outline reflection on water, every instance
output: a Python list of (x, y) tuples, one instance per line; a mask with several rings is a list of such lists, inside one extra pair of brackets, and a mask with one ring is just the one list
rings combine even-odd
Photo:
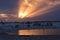
[(34, 29), (30, 30), (20, 30), (18, 31), (18, 35), (60, 35), (60, 29)]

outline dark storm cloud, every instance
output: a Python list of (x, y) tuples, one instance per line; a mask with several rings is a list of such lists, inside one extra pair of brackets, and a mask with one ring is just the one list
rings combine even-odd
[[(16, 13), (17, 13), (18, 7), (18, 1), (20, 0), (0, 0), (0, 22), (1, 20), (4, 21), (12, 19), (14, 18)], [(11, 19), (9, 19), (9, 18), (10, 18)]]
[(3, 12), (3, 13), (7, 13), (10, 14), (15, 12), (13, 11), (16, 11), (18, 7), (18, 0), (0, 0), (0, 13)]
[(0, 0), (0, 9), (10, 9), (18, 7), (17, 6), (17, 4), (18, 0)]
[[(0, 18), (4, 19), (2, 18), (5, 17), (6, 15), (6, 17), (10, 17), (15, 16), (16, 12), (17, 14), (18, 6), (18, 1), (20, 0), (0, 0), (0, 15), (3, 15), (1, 16), (0, 17)], [(2, 16), (3, 16), (3, 17), (2, 17)]]

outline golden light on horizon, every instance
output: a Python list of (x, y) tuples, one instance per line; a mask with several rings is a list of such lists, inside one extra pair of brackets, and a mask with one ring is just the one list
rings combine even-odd
[(2, 13), (1, 15), (0, 13), (0, 17), (9, 17), (7, 15)]

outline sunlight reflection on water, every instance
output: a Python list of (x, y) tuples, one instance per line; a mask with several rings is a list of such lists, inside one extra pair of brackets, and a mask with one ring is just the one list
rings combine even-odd
[(36, 29), (32, 30), (20, 30), (18, 31), (18, 35), (60, 35), (60, 29)]

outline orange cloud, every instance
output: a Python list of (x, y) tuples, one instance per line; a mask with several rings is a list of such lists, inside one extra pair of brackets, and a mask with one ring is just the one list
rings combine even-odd
[[(41, 15), (52, 10), (53, 7), (55, 7), (56, 5), (60, 5), (60, 1), (59, 0), (23, 0), (21, 3), (19, 3), (19, 10), (18, 10), (18, 16), (19, 18), (25, 18), (26, 17), (30, 18), (30, 17), (34, 17), (39, 15)], [(21, 13), (21, 12), (23, 12)], [(21, 15), (22, 14), (22, 15)]]

